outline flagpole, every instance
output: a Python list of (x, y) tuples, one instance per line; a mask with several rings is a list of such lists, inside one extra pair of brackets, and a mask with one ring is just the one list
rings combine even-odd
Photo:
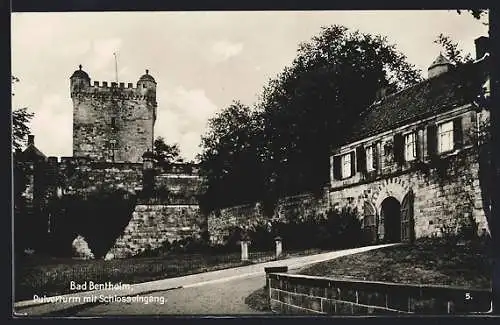
[(114, 52), (113, 55), (114, 55), (115, 63), (115, 75), (116, 83), (118, 83), (118, 76), (117, 63), (117, 59), (116, 52)]

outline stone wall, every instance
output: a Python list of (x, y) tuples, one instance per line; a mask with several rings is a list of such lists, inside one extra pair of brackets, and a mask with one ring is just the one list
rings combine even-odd
[(124, 230), (123, 235), (119, 237), (110, 252), (116, 258), (123, 258), (133, 256), (142, 252), (147, 249), (155, 249), (164, 245), (167, 240), (169, 243), (186, 238), (200, 238), (203, 227), (204, 229), (205, 218), (201, 214), (197, 205), (137, 205), (130, 221)]
[(263, 213), (260, 203), (247, 204), (223, 209), (212, 213), (208, 217), (208, 227), (211, 244), (223, 244), (229, 235), (230, 230), (235, 227), (249, 227), (265, 224), (270, 218), (286, 222), (292, 220), (304, 220), (315, 215), (325, 214), (329, 208), (341, 210), (345, 208), (356, 209), (362, 219), (368, 211), (371, 215), (375, 211), (376, 242), (384, 240), (384, 224), (380, 217), (382, 202), (389, 197), (393, 197), (401, 204), (410, 190), (413, 195), (413, 209), (414, 234), (416, 238), (438, 236), (456, 233), (459, 229), (460, 223), (465, 222), (471, 217), (478, 225), (478, 234), (489, 230), (484, 210), (487, 199), (483, 197), (483, 193), (479, 177), (479, 162), (476, 148), (469, 146), (432, 162), (408, 164), (405, 168), (381, 175), (358, 180), (357, 182), (343, 184), (335, 183), (336, 187), (329, 189), (328, 194), (318, 197), (307, 194), (281, 199), (277, 205), (272, 216), (267, 216)]
[[(31, 173), (27, 174), (30, 181), (24, 193), (31, 208), (35, 200), (39, 211), (41, 203), (48, 204), (52, 210), (42, 211), (36, 229), (51, 229), (53, 235), (64, 238), (68, 232), (92, 232), (88, 237), (94, 241), (105, 242), (116, 243), (114, 250), (117, 256), (128, 256), (136, 254), (147, 248), (157, 248), (167, 241), (171, 242), (188, 237), (200, 237), (203, 231), (206, 231), (206, 218), (200, 214), (197, 199), (202, 182), (195, 169), (186, 175), (184, 165), (174, 166), (155, 177), (155, 191), (168, 193), (167, 197), (146, 197), (141, 193), (143, 185), (143, 165), (139, 163), (121, 163), (99, 162), (83, 157), (49, 157), (46, 162), (39, 162)], [(86, 219), (94, 223), (98, 214), (105, 219), (97, 232), (85, 228)], [(113, 200), (122, 199), (120, 208), (116, 205), (107, 207), (103, 198)], [(34, 187), (38, 184), (39, 199), (34, 200)], [(88, 216), (90, 210), (95, 211)], [(24, 213), (28, 212), (24, 206)], [(187, 166), (191, 169), (197, 167)], [(80, 217), (77, 212), (82, 212)], [(119, 192), (119, 196), (113, 195)], [(65, 208), (61, 209), (63, 203)]]
[(136, 163), (110, 163), (85, 161), (84, 159), (66, 158), (62, 158), (59, 164), (59, 171), (60, 175), (59, 184), (64, 194), (71, 195), (85, 196), (100, 191), (112, 191), (117, 189), (121, 189), (130, 192), (134, 194), (142, 189), (142, 164)]
[(251, 228), (260, 225), (265, 225), (270, 219), (284, 222), (288, 222), (296, 220), (304, 220), (308, 218), (320, 215), (325, 215), (328, 209), (328, 196), (326, 192), (318, 197), (311, 194), (306, 194), (279, 199), (272, 216), (266, 216), (262, 208), (262, 203), (254, 203), (231, 207), (215, 211), (208, 215), (208, 229), (210, 237), (211, 244), (224, 244), (232, 228), (237, 227), (243, 228), (247, 227)]
[(169, 204), (189, 204), (194, 205), (198, 204), (198, 197), (201, 193), (202, 179), (199, 175), (191, 174), (193, 175), (185, 174), (164, 173), (166, 174), (157, 175), (154, 180), (154, 189), (157, 197), (161, 199), (165, 198)]
[[(416, 238), (423, 237), (444, 235), (443, 231), (457, 231), (457, 222), (472, 215), (479, 224), (479, 231), (489, 228), (483, 209), (483, 200), (478, 173), (479, 169), (478, 157), (473, 148), (469, 149), (456, 154), (445, 157), (434, 163), (416, 165), (401, 173), (396, 173), (365, 182), (338, 188), (330, 189), (330, 201), (333, 208), (352, 207), (357, 208), (362, 217), (365, 213), (366, 206), (374, 206), (377, 213), (377, 220), (380, 221), (381, 205), (385, 198), (394, 197), (400, 204), (411, 189), (414, 196), (413, 212), (414, 216), (414, 229)], [(379, 222), (379, 236), (384, 233), (380, 230), (383, 225)]]
[(98, 83), (92, 86), (84, 84), (80, 88), (74, 89), (71, 94), (73, 102), (73, 156), (80, 156), (89, 157), (96, 160), (124, 162), (140, 162), (145, 151), (152, 148), (153, 142), (153, 130), (155, 118), (156, 102), (153, 88), (152, 95), (143, 94), (144, 90), (140, 87), (136, 88), (125, 88), (118, 85), (100, 85)]
[[(411, 285), (392, 283), (335, 279), (322, 277), (280, 273), (272, 273), (268, 275), (270, 308), (274, 313), (289, 314), (318, 314), (351, 315), (404, 314), (465, 314), (473, 312), (486, 312), (490, 310), (492, 294), (489, 290), (476, 290), (469, 288), (459, 288), (440, 286)], [(464, 299), (467, 293), (475, 299)]]

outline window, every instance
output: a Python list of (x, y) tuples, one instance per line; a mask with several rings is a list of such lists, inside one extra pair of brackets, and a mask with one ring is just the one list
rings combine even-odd
[(373, 150), (373, 146), (368, 146), (370, 147), (367, 147), (365, 152), (366, 154), (366, 165), (367, 171), (372, 171), (375, 169), (374, 158)]
[(117, 118), (113, 117), (111, 119), (111, 126), (112, 128), (116, 128), (116, 119)]
[(405, 136), (405, 149), (404, 153), (405, 161), (411, 161), (415, 159), (416, 159), (417, 155), (416, 148), (416, 134), (414, 133), (410, 133), (406, 135)]
[(346, 154), (341, 157), (341, 174), (342, 178), (346, 178), (351, 176), (351, 154), (349, 153), (350, 154)]
[(453, 126), (453, 121), (449, 121), (438, 126), (438, 147), (439, 153), (450, 151), (454, 149), (453, 134), (454, 133)]

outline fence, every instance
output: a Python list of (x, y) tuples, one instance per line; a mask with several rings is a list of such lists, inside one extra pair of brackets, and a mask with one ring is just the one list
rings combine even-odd
[[(241, 259), (241, 253), (236, 250), (232, 252), (223, 252), (216, 250), (208, 250), (198, 253), (172, 253), (161, 256), (138, 257), (127, 259), (103, 260), (105, 259), (85, 260), (66, 258), (51, 258), (40, 256), (25, 257), (16, 263), (15, 276), (15, 300), (22, 300), (32, 299), (33, 294), (50, 296), (69, 293), (69, 284), (71, 280), (80, 283), (87, 281), (93, 281), (97, 283), (104, 283), (110, 281), (114, 283), (120, 282), (129, 284), (179, 276), (231, 267), (241, 266), (245, 264)], [(275, 259), (275, 251), (269, 251), (249, 252), (249, 263), (256, 263), (270, 261)], [(292, 254), (307, 254), (308, 252), (296, 252)]]
[(473, 289), (443, 286), (416, 285), (329, 278), (312, 276), (277, 273), (270, 273), (269, 278), (269, 299), (271, 311), (286, 314), (327, 314), (350, 315), (385, 314), (391, 313), (408, 314), (449, 314), (486, 313), (491, 309), (492, 290)]

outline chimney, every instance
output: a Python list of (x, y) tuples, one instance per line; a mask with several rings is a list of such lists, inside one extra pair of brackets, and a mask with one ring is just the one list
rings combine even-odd
[(28, 140), (27, 144), (28, 146), (33, 145), (34, 145), (34, 135), (28, 135)]
[(446, 58), (440, 53), (438, 56), (429, 67), (428, 70), (428, 77), (429, 79), (440, 75), (447, 72), (453, 68), (453, 64)]
[(483, 58), (486, 53), (489, 53), (489, 38), (485, 36), (482, 36), (474, 40), (475, 44), (476, 56), (476, 60)]

